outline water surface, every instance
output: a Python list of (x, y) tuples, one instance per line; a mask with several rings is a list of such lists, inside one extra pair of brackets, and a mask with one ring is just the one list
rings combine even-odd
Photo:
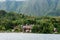
[(0, 40), (60, 40), (60, 35), (58, 34), (39, 34), (27, 33), (0, 33)]

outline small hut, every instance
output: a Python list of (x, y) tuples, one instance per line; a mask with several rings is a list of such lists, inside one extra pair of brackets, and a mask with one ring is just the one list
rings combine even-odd
[(23, 32), (31, 32), (32, 26), (30, 25), (27, 25), (23, 26)]

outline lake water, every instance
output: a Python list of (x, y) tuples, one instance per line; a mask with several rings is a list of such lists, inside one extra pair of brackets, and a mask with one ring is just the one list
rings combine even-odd
[(39, 34), (27, 33), (0, 33), (0, 40), (60, 40), (60, 35), (58, 34)]

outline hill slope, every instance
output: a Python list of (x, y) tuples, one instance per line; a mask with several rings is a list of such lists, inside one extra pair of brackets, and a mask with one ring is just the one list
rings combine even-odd
[(5, 2), (0, 2), (0, 10), (2, 10), (13, 11), (19, 12), (22, 6), (24, 1), (3, 1)]
[[(24, 4), (24, 6), (22, 10), (22, 12), (30, 15), (41, 16), (47, 15), (48, 14), (59, 9), (60, 9), (60, 0), (36, 0), (32, 1), (34, 0), (30, 0), (25, 3), (27, 4)], [(57, 13), (56, 12), (56, 14), (57, 14)]]
[[(51, 15), (51, 16), (60, 16), (60, 12), (59, 13), (57, 13), (57, 10), (59, 10), (60, 11), (60, 0), (34, 0), (34, 1), (33, 0), (28, 0), (28, 1), (4, 1), (4, 2), (0, 2), (0, 10), (15, 11), (15, 12), (20, 12), (24, 14), (27, 14), (27, 15), (32, 15), (32, 16), (45, 16), (45, 15)], [(57, 15), (56, 14), (57, 14)], [(59, 15), (58, 15), (59, 14)]]

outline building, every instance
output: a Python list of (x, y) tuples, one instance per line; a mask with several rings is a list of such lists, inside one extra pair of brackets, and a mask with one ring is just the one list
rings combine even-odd
[(23, 26), (23, 32), (27, 32), (30, 33), (32, 28), (32, 26), (30, 25), (27, 25)]

